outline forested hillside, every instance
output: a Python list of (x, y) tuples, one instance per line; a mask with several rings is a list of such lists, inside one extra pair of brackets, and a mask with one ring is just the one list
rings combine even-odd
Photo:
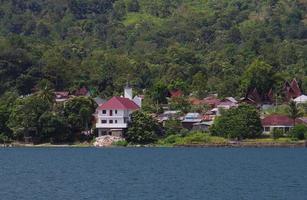
[(122, 91), (122, 87), (128, 79), (138, 91), (145, 89), (149, 91), (178, 88), (186, 92), (201, 96), (214, 92), (222, 96), (241, 96), (250, 88), (257, 86), (262, 93), (272, 87), (277, 92), (284, 81), (296, 77), (304, 90), (307, 91), (307, 0), (145, 0), (0, 0), (0, 94), (10, 91), (17, 91), (19, 95), (29, 94), (37, 85), (48, 82), (57, 90), (73, 90), (84, 85), (99, 95), (107, 97)]

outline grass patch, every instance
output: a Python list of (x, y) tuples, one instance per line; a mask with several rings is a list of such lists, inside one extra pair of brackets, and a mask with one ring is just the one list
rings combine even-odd
[(167, 146), (186, 145), (190, 145), (194, 144), (198, 145), (205, 144), (223, 144), (227, 143), (227, 140), (221, 137), (212, 136), (207, 133), (197, 132), (193, 132), (195, 133), (191, 133), (185, 136), (177, 135), (172, 135), (165, 138), (161, 140), (159, 140), (157, 144), (161, 146)]
[(244, 140), (244, 142), (257, 143), (296, 143), (300, 141), (293, 140), (292, 138), (280, 138), (276, 139), (272, 138), (259, 138), (257, 139), (250, 139)]
[(128, 146), (128, 142), (125, 140), (120, 140), (122, 141), (115, 142), (111, 145), (119, 147), (124, 147)]
[(158, 17), (153, 16), (148, 14), (142, 13), (128, 13), (125, 19), (124, 21), (123, 19), (123, 24), (126, 26), (138, 24), (143, 22), (147, 22), (151, 23), (155, 25), (161, 25), (163, 23), (163, 19)]

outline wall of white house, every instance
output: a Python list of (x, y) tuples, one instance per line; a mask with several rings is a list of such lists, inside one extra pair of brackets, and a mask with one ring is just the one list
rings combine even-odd
[(98, 110), (97, 120), (96, 124), (96, 128), (108, 128), (112, 129), (113, 128), (127, 128), (127, 124), (130, 119), (130, 115), (132, 112), (133, 111), (125, 110)]
[(285, 132), (287, 132), (291, 130), (292, 127), (293, 129), (293, 126), (282, 126), (278, 125), (280, 126), (264, 126), (263, 129), (263, 133), (265, 134), (269, 134), (275, 129), (280, 129), (284, 131)]

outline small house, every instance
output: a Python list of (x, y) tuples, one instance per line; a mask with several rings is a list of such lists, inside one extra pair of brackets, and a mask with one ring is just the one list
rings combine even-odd
[(263, 133), (266, 134), (270, 134), (274, 129), (278, 129), (283, 131), (285, 133), (290, 131), (294, 126), (294, 124), (299, 124), (304, 124), (304, 121), (301, 119), (296, 119), (295, 123), (294, 122), (294, 120), (285, 115), (271, 115), (262, 119)]
[(98, 130), (98, 136), (107, 135), (122, 136), (124, 131), (128, 128), (128, 124), (131, 120), (130, 115), (135, 111), (141, 108), (133, 101), (132, 96), (132, 88), (128, 86), (125, 87), (124, 97), (114, 97), (99, 106), (96, 111), (96, 127)]
[(187, 113), (184, 117), (182, 121), (182, 126), (187, 129), (191, 130), (192, 129), (194, 124), (196, 123), (200, 123), (202, 120), (202, 116), (198, 113)]

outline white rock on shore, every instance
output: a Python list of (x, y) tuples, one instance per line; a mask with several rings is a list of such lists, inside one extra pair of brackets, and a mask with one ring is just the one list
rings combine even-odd
[(108, 147), (112, 146), (112, 144), (116, 142), (122, 141), (125, 140), (121, 137), (106, 135), (104, 136), (98, 137), (96, 138), (94, 144), (92, 144), (96, 147)]

